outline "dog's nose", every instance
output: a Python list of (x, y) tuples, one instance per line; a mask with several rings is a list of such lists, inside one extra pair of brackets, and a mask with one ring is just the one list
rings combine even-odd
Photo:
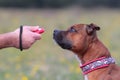
[(60, 31), (61, 30), (54, 30), (54, 35), (57, 35)]

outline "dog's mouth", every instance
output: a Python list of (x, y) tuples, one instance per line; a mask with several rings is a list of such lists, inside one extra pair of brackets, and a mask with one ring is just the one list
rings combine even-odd
[(54, 29), (53, 38), (60, 47), (64, 49), (71, 49), (72, 47), (71, 42), (65, 38), (62, 34), (63, 31), (55, 30)]

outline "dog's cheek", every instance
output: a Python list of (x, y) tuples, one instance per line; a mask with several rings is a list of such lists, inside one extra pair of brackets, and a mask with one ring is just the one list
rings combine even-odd
[(72, 51), (77, 52), (83, 51), (82, 50), (82, 46), (78, 44), (73, 44), (72, 47)]
[(79, 38), (73, 41), (74, 42), (72, 46), (72, 50), (75, 52), (82, 52), (88, 47), (88, 43), (86, 43), (86, 38)]

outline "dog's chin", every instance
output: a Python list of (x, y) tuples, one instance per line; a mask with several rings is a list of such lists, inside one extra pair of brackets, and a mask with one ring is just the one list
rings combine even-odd
[(71, 48), (72, 50), (72, 46), (70, 42), (62, 42), (55, 39), (55, 41), (61, 48), (70, 50)]
[(68, 50), (72, 49), (72, 48), (71, 44), (59, 43), (58, 44), (59, 46), (64, 49), (68, 49)]

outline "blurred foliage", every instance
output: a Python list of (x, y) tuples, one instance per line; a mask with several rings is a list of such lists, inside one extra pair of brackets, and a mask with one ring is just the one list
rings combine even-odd
[(81, 6), (84, 7), (90, 8), (91, 7), (95, 7), (104, 6), (114, 8), (119, 8), (120, 6), (120, 0), (0, 0), (0, 6), (5, 7), (20, 7), (24, 8), (27, 7), (25, 8), (31, 7), (46, 8), (57, 8), (66, 7), (72, 5), (77, 5), (81, 7)]

